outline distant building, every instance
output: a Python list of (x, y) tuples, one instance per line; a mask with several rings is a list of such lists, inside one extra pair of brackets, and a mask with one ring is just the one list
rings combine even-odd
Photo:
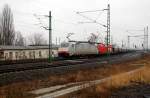
[[(30, 45), (32, 46), (0, 46), (0, 60), (14, 60), (29, 59), (44, 59), (49, 57), (49, 46), (45, 45), (41, 46), (34, 46)], [(52, 48), (52, 55), (53, 57), (57, 57), (57, 53), (58, 47), (53, 45)]]

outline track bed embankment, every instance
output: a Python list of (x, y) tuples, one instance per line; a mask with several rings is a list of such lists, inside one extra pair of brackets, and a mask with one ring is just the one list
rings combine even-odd
[[(32, 73), (28, 72), (21, 77), (16, 77), (15, 79), (27, 78), (28, 80), (29, 81), (17, 82), (6, 85), (0, 87), (0, 95), (4, 96), (4, 98), (6, 97), (13, 96), (12, 98), (22, 98), (24, 97), (29, 98), (34, 95), (28, 95), (27, 91), (28, 92), (37, 89), (44, 88), (57, 85), (61, 85), (69, 83), (79, 82), (86, 81), (90, 81), (100, 79), (111, 76), (112, 75), (117, 74), (122, 72), (126, 72), (140, 67), (144, 65), (138, 65), (142, 63), (143, 64), (145, 61), (145, 57), (139, 57), (136, 55), (134, 56), (137, 57), (132, 59), (128, 58), (127, 59), (128, 62), (125, 61), (117, 63), (106, 63), (98, 66), (97, 64), (95, 65), (93, 64), (89, 66), (92, 66), (88, 68), (84, 68), (87, 65), (83, 65), (83, 66), (84, 67), (77, 70), (65, 70), (67, 71), (62, 73), (64, 74), (49, 74), (50, 70), (47, 70), (47, 72), (44, 68), (43, 73), (41, 70), (36, 72), (37, 73), (36, 75), (40, 77), (40, 78), (33, 79), (32, 77), (36, 74), (31, 75), (31, 74)], [(14, 79), (15, 75), (12, 77), (9, 78), (12, 79)], [(9, 79), (7, 78), (3, 77), (5, 78), (3, 79)], [(130, 57), (132, 58), (131, 54)], [(128, 57), (130, 56), (125, 56)], [(118, 57), (121, 58), (123, 57)], [(99, 67), (94, 67), (97, 66)], [(19, 72), (18, 74), (20, 74)], [(11, 81), (13, 80), (9, 80)]]
[(0, 86), (6, 85), (12, 83), (20, 82), (25, 81), (29, 81), (33, 80), (42, 79), (47, 77), (51, 75), (60, 75), (76, 71), (90, 69), (104, 67), (110, 67), (107, 65), (115, 64), (132, 60), (138, 59), (142, 57), (142, 53), (138, 52), (131, 52), (133, 53), (120, 54), (107, 57), (94, 58), (90, 59), (83, 59), (67, 60), (63, 61), (55, 62), (48, 64), (50, 63), (36, 63), (22, 64), (10, 65), (6, 65), (0, 66)]

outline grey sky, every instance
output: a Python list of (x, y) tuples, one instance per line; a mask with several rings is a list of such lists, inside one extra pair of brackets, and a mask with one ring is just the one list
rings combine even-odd
[[(4, 4), (9, 4), (13, 12), (14, 16), (15, 24), (15, 28), (17, 31), (21, 31), (24, 36), (29, 36), (31, 32), (32, 33), (42, 33), (47, 40), (48, 38), (48, 31), (47, 31), (43, 29), (38, 25), (34, 25), (38, 23), (38, 21), (33, 15), (33, 14), (42, 15), (48, 15), (48, 11), (51, 10), (52, 12), (53, 21), (52, 25), (53, 29), (53, 42), (55, 42), (55, 38), (60, 36), (61, 40), (64, 40), (67, 33), (72, 32), (76, 35), (72, 36), (72, 39), (81, 40), (86, 40), (86, 38), (91, 34), (89, 33), (94, 33), (98, 34), (99, 32), (104, 38), (105, 34), (105, 30), (103, 27), (96, 24), (78, 24), (79, 21), (88, 21), (76, 14), (77, 11), (96, 10), (103, 9), (107, 7), (108, 0), (0, 0), (0, 9), (2, 9)], [(109, 0), (111, 8), (111, 35), (113, 35), (114, 42), (120, 44), (122, 40), (126, 41), (127, 39), (127, 35), (132, 35), (130, 34), (136, 35), (143, 34), (143, 32), (133, 32), (127, 33), (126, 30), (129, 30), (134, 29), (139, 30), (144, 28), (144, 26), (150, 26), (150, 15), (149, 11), (150, 7), (150, 0)], [(106, 13), (103, 13), (98, 19), (98, 21), (102, 23), (106, 23)], [(87, 13), (89, 14), (84, 14), (88, 16), (89, 16), (94, 19), (100, 14), (98, 13)], [(48, 19), (40, 16), (41, 19), (43, 23), (43, 25), (48, 25)], [(133, 38), (135, 44), (136, 43), (141, 43), (142, 39)]]

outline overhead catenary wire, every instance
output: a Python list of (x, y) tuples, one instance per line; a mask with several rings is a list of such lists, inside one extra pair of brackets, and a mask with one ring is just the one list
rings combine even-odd
[[(144, 39), (142, 46), (144, 50), (148, 50), (148, 25), (146, 28), (139, 30), (129, 30), (131, 31), (141, 31), (145, 33), (141, 35), (136, 35), (128, 36), (128, 48), (130, 48), (130, 37), (142, 37), (143, 40)], [(127, 30), (128, 33), (130, 31), (128, 30)], [(144, 37), (145, 38), (143, 38), (143, 37)]]
[[(28, 25), (28, 23), (23, 23), (25, 24), (20, 23), (22, 24), (18, 24), (21, 26), (23, 25), (24, 29), (25, 28), (29, 28), (27, 27), (31, 28), (33, 27), (30, 27), (31, 25), (33, 25), (32, 26), (37, 28), (37, 27), (41, 28), (48, 29), (47, 22), (46, 24), (44, 20), (48, 19), (46, 17), (48, 16), (46, 15), (39, 14), (31, 13), (22, 12), (22, 13), (19, 14), (32, 15), (33, 17), (37, 16), (38, 18), (38, 23), (32, 24), (30, 24), (29, 22), (29, 26), (30, 25), (29, 27)], [(56, 22), (59, 22), (67, 25), (78, 26), (78, 24), (76, 23), (65, 21), (61, 19), (53, 18), (52, 22), (53, 21), (55, 21), (54, 25), (55, 24), (58, 24)], [(62, 32), (68, 32), (69, 31), (67, 27), (67, 30), (62, 30), (57, 27), (56, 27), (52, 30)]]
[[(83, 17), (90, 21), (91, 22), (85, 22), (86, 23), (95, 23), (100, 25), (104, 27), (108, 27), (107, 26), (98, 22), (97, 21), (97, 20), (92, 19), (82, 14), (79, 13), (81, 12), (78, 12), (76, 13)], [(80, 22), (80, 23), (84, 23), (84, 22)]]
[[(109, 52), (110, 38), (110, 5), (108, 2), (107, 7), (106, 9), (92, 11), (88, 11), (78, 12), (76, 13), (81, 16), (90, 21), (91, 21), (92, 24), (92, 22), (100, 25), (106, 28), (107, 30), (107, 35), (106, 39), (107, 43), (106, 41), (107, 45), (107, 52), (108, 56), (110, 52)], [(93, 12), (97, 12), (98, 11), (107, 11), (107, 24), (105, 25), (101, 23), (100, 24), (97, 20), (93, 19), (90, 18), (82, 14), (84, 13)], [(86, 21), (85, 23), (87, 23)], [(83, 23), (84, 23), (84, 22), (83, 21)], [(88, 23), (89, 23), (89, 22), (88, 21)]]
[[(43, 28), (46, 29), (48, 28), (48, 25), (47, 27), (45, 23), (44, 25), (43, 19), (47, 19), (47, 15), (40, 15), (36, 14), (36, 16), (34, 13), (34, 15), (39, 22), (40, 23), (38, 23), (34, 25), (38, 25)], [(60, 19), (53, 18), (52, 21), (55, 21), (55, 25), (57, 21), (58, 22), (69, 25), (76, 26), (78, 25), (76, 23), (68, 22), (65, 21)], [(42, 17), (44, 18), (41, 18)]]
[(99, 20), (97, 19), (105, 12), (103, 11), (100, 13), (99, 13), (95, 19), (95, 20)]
[(91, 12), (95, 12), (104, 11), (106, 9), (101, 9), (103, 10), (93, 10), (87, 11), (77, 12), (78, 14), (82, 13)]
[(75, 23), (66, 21), (59, 19), (54, 18), (54, 22), (55, 21), (65, 24), (77, 26), (79, 24)]

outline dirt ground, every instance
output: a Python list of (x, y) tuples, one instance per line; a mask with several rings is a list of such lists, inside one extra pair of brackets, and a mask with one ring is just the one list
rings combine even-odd
[[(120, 73), (132, 70), (138, 68), (142, 66), (145, 66), (150, 65), (150, 56), (148, 55), (145, 56), (145, 57), (131, 61), (127, 62), (125, 62), (118, 64), (108, 65), (104, 67), (90, 69), (88, 70), (83, 70), (71, 72), (61, 75), (50, 76), (46, 78), (37, 80), (30, 81), (26, 81), (18, 83), (15, 83), (7, 85), (0, 87), (0, 98), (30, 98), (30, 95), (27, 94), (27, 92), (33, 90), (46, 87), (57, 85), (64, 84), (72, 82), (76, 82), (92, 80), (102, 79), (102, 78), (114, 75)], [(78, 97), (81, 98), (89, 98), (87, 97)], [(96, 98), (94, 97), (88, 97), (91, 98)], [(90, 94), (88, 90), (86, 91)], [(78, 93), (82, 94), (82, 92), (80, 92)], [(90, 92), (94, 93), (92, 91)], [(84, 91), (83, 94), (85, 93)], [(93, 89), (89, 89), (91, 90)]]

